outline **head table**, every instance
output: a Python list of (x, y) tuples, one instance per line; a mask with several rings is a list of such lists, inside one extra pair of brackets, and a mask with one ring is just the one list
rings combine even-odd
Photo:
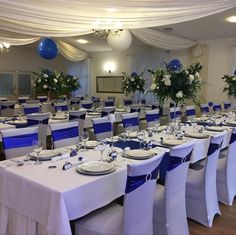
[[(25, 156), (15, 159), (8, 160), (0, 162), (0, 234), (71, 234), (70, 221), (81, 217), (111, 202), (125, 193), (125, 188), (127, 173), (127, 164), (137, 162), (138, 160), (127, 159), (118, 154), (117, 160), (113, 162), (116, 167), (116, 171), (110, 174), (99, 176), (91, 176), (79, 174), (76, 170), (76, 165), (66, 171), (61, 169), (66, 160), (74, 164), (79, 164), (78, 157), (83, 157), (84, 161), (100, 160), (100, 152), (96, 150), (89, 150), (84, 152), (80, 152), (75, 156), (53, 162), (56, 168), (47, 168), (53, 163), (50, 161), (44, 161), (39, 165), (35, 165), (33, 161), (26, 161), (23, 166), (18, 166), (19, 160), (25, 159)], [(191, 163), (195, 162), (206, 157), (211, 135), (217, 135), (219, 132), (208, 131), (209, 137), (205, 139), (196, 139), (184, 137), (184, 141), (194, 141), (195, 143)], [(175, 138), (177, 137), (164, 133), (156, 133), (151, 139), (157, 147), (153, 148), (153, 151), (158, 154), (164, 151), (168, 152), (169, 148), (162, 146), (159, 140), (161, 138)], [(225, 135), (223, 147), (228, 145), (231, 129), (228, 128), (224, 131)], [(63, 148), (64, 155), (71, 150), (71, 147)]]

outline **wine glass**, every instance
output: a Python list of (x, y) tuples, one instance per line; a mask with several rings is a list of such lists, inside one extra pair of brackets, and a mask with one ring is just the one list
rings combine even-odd
[(89, 132), (87, 131), (82, 131), (81, 136), (81, 140), (83, 143), (84, 148), (84, 152), (85, 152), (86, 146), (86, 144), (89, 139)]
[(160, 120), (159, 119), (155, 119), (154, 122), (155, 131), (158, 132), (158, 128), (160, 125)]
[(194, 133), (197, 125), (197, 122), (193, 119), (191, 122), (191, 124), (193, 128), (193, 131)]
[(101, 158), (100, 156), (100, 161), (103, 161), (103, 153), (106, 148), (106, 146), (105, 141), (101, 141), (98, 145), (97, 148), (100, 152), (101, 156), (100, 154)]
[(130, 133), (131, 133), (133, 129), (132, 130), (132, 125), (133, 124), (129, 123), (127, 124), (126, 124), (125, 128), (127, 139), (128, 137), (128, 141), (130, 139), (129, 136), (130, 138)]
[(203, 121), (205, 121), (207, 113), (206, 111), (202, 111), (202, 115)]
[(142, 149), (142, 144), (144, 140), (145, 135), (143, 131), (142, 131), (138, 133), (137, 137), (139, 141), (140, 145), (140, 149)]
[(39, 161), (39, 155), (42, 150), (43, 146), (42, 141), (38, 140), (33, 140), (32, 144), (33, 148), (34, 153), (35, 152), (37, 160), (35, 163), (37, 165), (43, 163)]

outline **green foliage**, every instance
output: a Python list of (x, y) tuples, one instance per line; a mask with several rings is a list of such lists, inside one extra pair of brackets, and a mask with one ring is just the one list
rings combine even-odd
[(228, 96), (232, 96), (236, 98), (236, 76), (234, 75), (223, 75), (222, 79), (225, 81), (226, 85), (223, 89), (223, 92), (226, 92)]

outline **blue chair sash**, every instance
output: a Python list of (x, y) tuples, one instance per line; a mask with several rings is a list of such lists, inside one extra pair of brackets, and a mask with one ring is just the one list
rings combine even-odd
[(124, 103), (125, 106), (132, 105), (132, 100), (125, 100)]
[(201, 112), (205, 112), (209, 113), (209, 107), (201, 107)]
[(105, 133), (103, 132), (108, 132), (112, 131), (112, 126), (111, 122), (103, 122), (105, 123), (101, 123), (93, 124), (94, 132), (96, 134)]
[(86, 113), (80, 115), (79, 116), (70, 114), (69, 116), (69, 120), (73, 120), (78, 119), (85, 120)]
[(34, 113), (38, 113), (39, 111), (39, 107), (26, 107), (28, 108), (24, 108), (24, 111), (25, 115), (28, 114)]
[(165, 184), (166, 172), (174, 169), (183, 163), (186, 162), (190, 161), (192, 153), (192, 151), (184, 157), (170, 156), (169, 152), (166, 152), (162, 159), (161, 163), (160, 164), (160, 173), (159, 177), (158, 182), (159, 183), (163, 185)]
[(131, 108), (130, 112), (132, 113), (136, 112), (140, 112), (141, 108)]
[(71, 106), (72, 105), (77, 104), (79, 105), (80, 101), (70, 101)]
[(110, 101), (105, 101), (104, 103), (105, 107), (114, 106), (114, 101), (112, 100)]
[(211, 155), (220, 148), (222, 143), (221, 144), (211, 143), (210, 143), (207, 154), (207, 156), (210, 156)]
[(214, 105), (213, 108), (214, 111), (219, 110), (221, 110), (221, 105)]
[(82, 107), (86, 109), (91, 109), (92, 105), (93, 104), (82, 104)]
[(224, 103), (224, 109), (227, 109), (231, 107), (231, 103)]
[(58, 107), (59, 109), (60, 107), (61, 111), (68, 111), (68, 106), (67, 105), (64, 105), (60, 106), (55, 106), (56, 113), (58, 111)]
[(1, 110), (3, 110), (9, 108), (10, 109), (14, 109), (15, 105), (14, 104), (12, 105), (1, 105)]
[(177, 117), (181, 116), (181, 112), (179, 111), (175, 111), (177, 112), (170, 112), (170, 116), (172, 120), (173, 119)]
[(208, 106), (211, 106), (209, 107), (213, 106), (214, 103), (212, 102), (208, 102)]
[(28, 119), (28, 126), (30, 126), (40, 124), (48, 124), (49, 118), (45, 118), (47, 119), (40, 120)]
[(146, 114), (146, 118), (147, 122), (152, 122), (156, 120), (159, 120), (159, 114), (155, 113), (157, 114)]
[(196, 114), (195, 111), (195, 109), (189, 109), (191, 110), (186, 110), (186, 115), (188, 116), (192, 116)]
[(41, 102), (42, 103), (47, 101), (47, 98), (39, 98), (39, 102)]
[(147, 174), (138, 176), (127, 176), (126, 186), (125, 193), (129, 193), (133, 191), (145, 183), (150, 180), (154, 180), (157, 179), (159, 168), (159, 166), (157, 166), (153, 171)]
[(157, 109), (158, 107), (158, 105), (152, 105), (151, 107), (152, 111), (153, 109)]
[(229, 144), (231, 144), (235, 142), (236, 140), (236, 133), (232, 133), (231, 135)]
[(132, 126), (138, 126), (139, 125), (139, 121), (138, 117), (133, 117), (135, 118), (131, 118), (123, 119), (122, 122), (123, 122), (123, 126), (126, 127), (127, 124), (132, 124)]
[(19, 100), (19, 104), (21, 104), (26, 103), (26, 99), (19, 99), (18, 102)]
[(68, 128), (57, 130), (52, 131), (52, 136), (54, 141), (57, 141), (65, 139), (78, 137), (79, 133), (78, 131), (78, 127), (72, 127)]
[(33, 133), (31, 134), (26, 134), (17, 136), (5, 137), (3, 139), (4, 150), (11, 149), (25, 147), (32, 146), (32, 142), (35, 140), (38, 140), (38, 133)]

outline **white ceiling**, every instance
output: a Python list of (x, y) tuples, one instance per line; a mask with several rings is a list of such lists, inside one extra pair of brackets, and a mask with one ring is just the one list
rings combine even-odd
[[(223, 38), (236, 37), (236, 23), (230, 23), (226, 22), (226, 18), (232, 15), (236, 15), (236, 8), (235, 8), (210, 16), (199, 19), (177, 24), (167, 25), (159, 27), (155, 27), (156, 30), (160, 31), (177, 36), (197, 41)], [(74, 40), (70, 41), (71, 44), (75, 44), (79, 45), (80, 49), (89, 52), (87, 53), (97, 52), (101, 52), (112, 51), (112, 49), (107, 45), (106, 38), (98, 38), (92, 34), (87, 34), (89, 35), (85, 35), (77, 37), (73, 37)], [(136, 50), (137, 48), (142, 49), (151, 49), (153, 48), (145, 44), (138, 39), (133, 35), (133, 41), (131, 46), (128, 51)], [(90, 42), (86, 44), (79, 44), (75, 40), (81, 38), (85, 39)], [(37, 48), (38, 42), (30, 45), (24, 46), (24, 47), (32, 50)], [(167, 29), (169, 28), (173, 29), (170, 31)]]

